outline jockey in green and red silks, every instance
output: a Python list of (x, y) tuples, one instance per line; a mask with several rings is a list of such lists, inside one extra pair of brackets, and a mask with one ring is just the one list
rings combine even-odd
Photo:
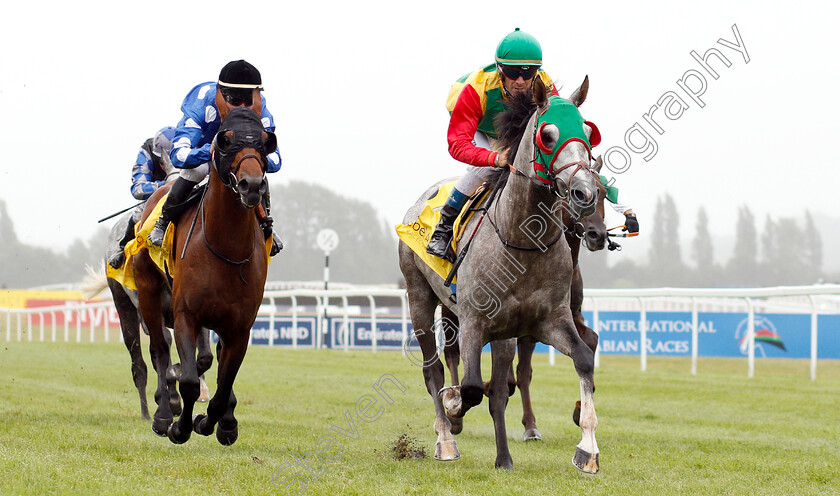
[(529, 91), (535, 78), (539, 77), (546, 86), (549, 95), (558, 95), (553, 82), (542, 68), (542, 52), (540, 43), (531, 35), (517, 29), (502, 39), (497, 46), (494, 63), (464, 76), (453, 84), (447, 99), (447, 109), (450, 113), (450, 122), (447, 134), (449, 151), (452, 157), (468, 165), (466, 172), (457, 182), (441, 212), (441, 218), (429, 243), (427, 252), (439, 257), (454, 259), (454, 254), (447, 252), (452, 236), (452, 225), (466, 199), (474, 193), (481, 183), (495, 179), (508, 165), (506, 156), (491, 150), (490, 140), (498, 137), (493, 124), (495, 116), (505, 110), (503, 101), (517, 94)]
[[(559, 96), (549, 75), (542, 68), (542, 51), (539, 42), (531, 35), (517, 29), (502, 39), (496, 48), (495, 63), (484, 67), (462, 77), (452, 85), (447, 101), (447, 109), (450, 113), (450, 122), (447, 135), (449, 153), (452, 157), (468, 165), (465, 173), (457, 181), (441, 211), (441, 218), (428, 244), (427, 253), (454, 261), (454, 254), (450, 248), (454, 220), (467, 200), (482, 183), (494, 180), (508, 165), (506, 156), (492, 150), (491, 141), (498, 137), (493, 123), (496, 116), (505, 110), (504, 101), (510, 97), (530, 90), (535, 79), (540, 78), (547, 89), (548, 96)], [(638, 222), (628, 203), (617, 200), (612, 206), (625, 216), (628, 229), (632, 232), (638, 232)], [(617, 199), (617, 189), (612, 196)]]

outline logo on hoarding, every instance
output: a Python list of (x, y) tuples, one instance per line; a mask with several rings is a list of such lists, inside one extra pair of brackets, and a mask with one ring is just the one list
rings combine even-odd
[[(754, 339), (756, 352), (761, 354), (761, 356), (766, 356), (764, 351), (763, 344), (775, 346), (786, 352), (787, 351), (782, 339), (776, 328), (770, 319), (759, 315), (754, 315), (754, 322), (755, 334)], [(744, 318), (739, 324), (736, 330), (735, 334), (741, 354), (746, 355), (748, 352), (748, 318)]]

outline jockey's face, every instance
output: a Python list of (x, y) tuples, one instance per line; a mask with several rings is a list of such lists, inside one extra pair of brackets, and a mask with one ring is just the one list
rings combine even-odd
[(500, 65), (500, 70), (503, 84), (508, 93), (514, 96), (524, 93), (530, 90), (531, 84), (536, 76), (539, 69), (538, 67), (530, 67), (510, 66)]

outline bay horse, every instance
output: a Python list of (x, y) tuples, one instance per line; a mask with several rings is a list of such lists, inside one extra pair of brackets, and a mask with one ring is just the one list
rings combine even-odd
[[(141, 350), (140, 327), (149, 336), (149, 332), (140, 315), (137, 291), (126, 286), (117, 280), (107, 276), (108, 261), (114, 254), (124, 249), (119, 245), (129, 226), (133, 227), (142, 214), (142, 203), (119, 218), (112, 227), (107, 237), (103, 263), (97, 269), (87, 266), (87, 274), (81, 289), (88, 300), (104, 291), (106, 287), (110, 290), (115, 307), (119, 317), (123, 342), (130, 354), (132, 378), (140, 400), (141, 419), (150, 420), (146, 393), (147, 379), (147, 368)], [(209, 392), (203, 374), (212, 365), (212, 357), (209, 344), (209, 332), (205, 328), (198, 343), (199, 353), (198, 363), (201, 393), (198, 401), (209, 401)], [(170, 396), (170, 407), (175, 414), (180, 414), (181, 409), (180, 397), (177, 393), (176, 382), (180, 375), (180, 364), (174, 364), (167, 372), (166, 381)], [(164, 152), (159, 163), (167, 182), (174, 180), (178, 172), (169, 159), (168, 155)], [(173, 323), (171, 300), (171, 294), (167, 287), (162, 304), (164, 324), (171, 329)], [(164, 334), (168, 346), (171, 346), (171, 336), (168, 332)]]
[[(606, 188), (599, 183), (595, 213), (585, 218), (574, 219), (567, 205), (563, 209), (563, 221), (566, 241), (569, 245), (574, 269), (571, 282), (570, 305), (576, 329), (582, 340), (595, 352), (598, 342), (598, 334), (587, 326), (582, 313), (583, 293), (583, 280), (578, 262), (581, 244), (591, 251), (600, 251), (606, 247), (608, 233), (604, 220), (604, 201), (606, 197)], [(515, 381), (520, 391), (523, 410), (522, 423), (525, 429), (523, 440), (528, 441), (541, 439), (530, 398), (530, 385), (532, 377), (532, 368), (531, 364), (536, 342), (525, 338), (518, 338), (517, 345), (519, 359), (516, 366)], [(452, 385), (459, 385), (458, 367), (460, 359), (457, 337), (458, 318), (449, 308), (442, 307), (442, 316), (444, 339), (443, 350)], [(453, 434), (459, 434), (463, 427), (463, 420), (450, 418)], [(603, 164), (600, 155), (595, 161), (592, 170), (598, 174)], [(578, 424), (580, 412), (580, 401), (577, 401), (572, 419)], [(587, 95), (579, 93), (573, 104), (580, 106)], [(510, 373), (513, 378), (512, 369)]]
[[(254, 211), (268, 187), (266, 177), (267, 155), (276, 149), (276, 135), (264, 129), (260, 120), (262, 100), (257, 96), (252, 107), (234, 107), (218, 105), (222, 123), (213, 141), (210, 173), (207, 187), (200, 202), (184, 211), (178, 220), (172, 250), (176, 255), (171, 279), (156, 266), (144, 248), (135, 259), (135, 273), (141, 313), (150, 331), (152, 356), (158, 371), (167, 370), (169, 362), (161, 318), (161, 302), (166, 286), (171, 287), (174, 322), (174, 338), (182, 366), (179, 388), (184, 403), (178, 421), (174, 421), (163, 377), (159, 372), (156, 396), (159, 400), (152, 424), (153, 431), (159, 435), (167, 435), (174, 444), (186, 443), (193, 431), (206, 437), (215, 431), (217, 440), (224, 445), (234, 444), (238, 437), (238, 424), (234, 414), (236, 403), (233, 384), (246, 352), (251, 329), (262, 300), (267, 272), (268, 251)], [(199, 395), (199, 383), (196, 361), (196, 341), (203, 327), (211, 329), (220, 337), (217, 346), (218, 374), (217, 389), (207, 408), (207, 414), (193, 417), (193, 407)], [(148, 204), (153, 206), (168, 189), (165, 185), (153, 194)], [(144, 221), (153, 208), (147, 207), (143, 215)]]
[[(406, 281), (414, 333), (422, 351), (424, 379), (435, 408), (436, 460), (454, 460), (461, 456), (451, 430), (450, 417), (459, 418), (483, 400), (485, 388), (480, 369), (481, 349), (491, 342), (492, 372), (488, 389), (496, 441), (496, 468), (514, 468), (508, 447), (504, 419), (506, 403), (516, 386), (509, 374), (518, 338), (524, 337), (549, 344), (572, 358), (581, 385), (581, 438), (572, 461), (577, 468), (590, 474), (599, 472), (599, 452), (595, 436), (597, 420), (592, 397), (594, 353), (578, 334), (570, 308), (570, 287), (573, 270), (570, 252), (558, 214), (563, 205), (559, 197), (567, 198), (574, 218), (586, 217), (594, 211), (599, 179), (589, 169), (591, 127), (585, 123), (574, 105), (558, 97), (548, 97), (542, 81), (536, 80), (532, 95), (515, 99), (516, 117), (499, 128), (501, 142), (510, 144), (509, 161), (517, 172), (509, 174), (486, 217), (473, 217), (468, 223), (472, 247), (458, 270), (457, 303), (451, 301), (443, 280), (404, 243), (399, 244), (400, 267)], [(444, 373), (433, 330), (435, 309), (440, 301), (459, 318), (459, 347), (466, 371), (460, 388), (444, 389)], [(411, 224), (443, 181), (429, 188), (407, 212), (403, 223)]]

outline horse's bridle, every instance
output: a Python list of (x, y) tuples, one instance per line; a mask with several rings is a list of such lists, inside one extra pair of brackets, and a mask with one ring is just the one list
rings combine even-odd
[[(212, 159), (213, 165), (217, 171), (223, 184), (238, 194), (240, 193), (236, 176), (241, 166), (242, 162), (249, 158), (256, 158), (260, 164), (262, 174), (265, 175), (268, 167), (267, 158), (262, 149), (263, 147), (261, 142), (252, 142), (244, 140), (236, 141), (233, 149), (227, 152), (222, 151), (217, 142), (218, 134), (213, 141), (212, 148), (214, 152)], [(234, 156), (245, 148), (254, 148), (261, 154), (248, 153), (241, 157), (229, 168), (218, 161), (217, 156), (223, 159)], [(227, 170), (227, 174), (222, 173), (222, 166)]]

